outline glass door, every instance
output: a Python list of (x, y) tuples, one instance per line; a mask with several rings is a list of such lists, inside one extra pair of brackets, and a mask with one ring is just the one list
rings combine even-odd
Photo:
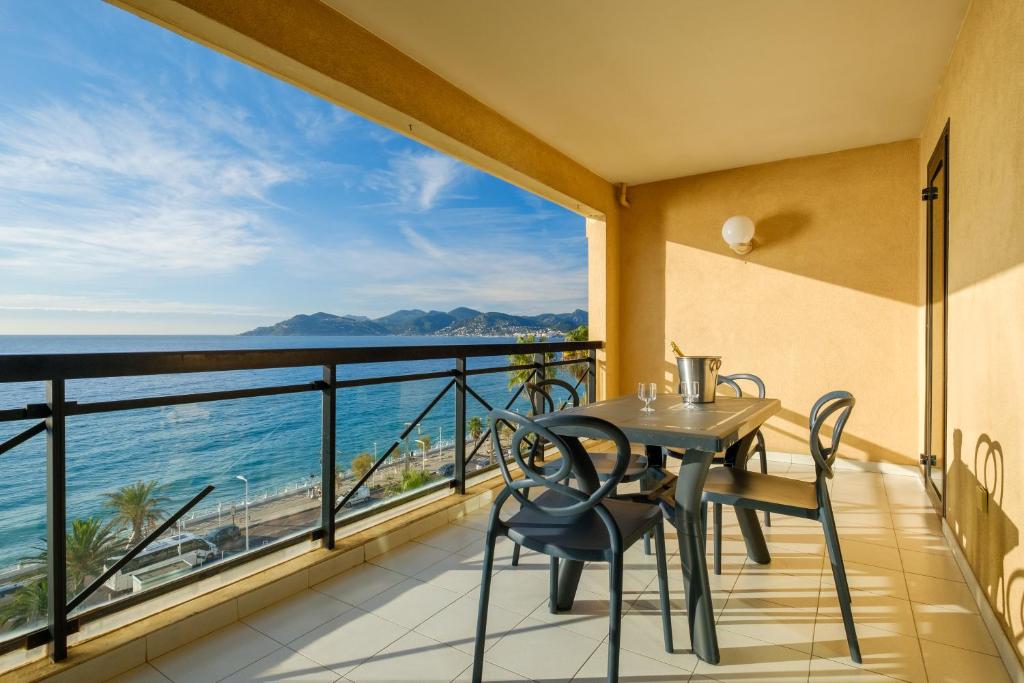
[(927, 167), (928, 186), (923, 190), (923, 198), (927, 202), (926, 221), (926, 364), (924, 452), (922, 459), (926, 481), (937, 498), (940, 508), (944, 506), (947, 438), (946, 433), (946, 362), (948, 231), (948, 166), (949, 128), (948, 123), (938, 142)]

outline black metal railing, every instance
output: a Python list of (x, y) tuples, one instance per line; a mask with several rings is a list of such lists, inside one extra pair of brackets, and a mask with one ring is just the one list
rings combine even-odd
[[(40, 420), (0, 444), (0, 456), (40, 434), (46, 434), (46, 572), (48, 596), (47, 626), (0, 641), (0, 653), (52, 643), (51, 656), (56, 662), (67, 657), (67, 637), (88, 622), (295, 543), (319, 540), (324, 548), (333, 549), (338, 523), (344, 524), (448, 486), (464, 494), (469, 465), (489, 436), (486, 430), (467, 447), (467, 403), (470, 398), (488, 411), (493, 407), (471, 384), (472, 376), (523, 371), (525, 377), (504, 407), (512, 407), (523, 394), (525, 384), (555, 368), (584, 365), (577, 374), (576, 388), (585, 387), (586, 400), (595, 400), (598, 351), (604, 344), (594, 341), (263, 350), (24, 355), (0, 356), (0, 382), (44, 382), (46, 402), (0, 411), (0, 422)], [(160, 586), (87, 608), (69, 616), (106, 582), (215, 489), (208, 485), (69, 600), (66, 556), (67, 498), (66, 420), (73, 416), (301, 393), (321, 393), (321, 498), (318, 526), (167, 581)], [(336, 438), (339, 412), (338, 389), (437, 379), (449, 380), (340, 499), (337, 499)], [(451, 476), (406, 496), (399, 497), (356, 514), (338, 515), (442, 399), (454, 390), (454, 470)], [(117, 400), (78, 402), (66, 400), (66, 384), (68, 380), (290, 368), (321, 367), (322, 378), (311, 382)], [(338, 366), (427, 360), (452, 360), (453, 368), (438, 371), (338, 380)], [(467, 359), (532, 354), (533, 362), (469, 369)], [(474, 475), (492, 469), (496, 464), (477, 470)]]

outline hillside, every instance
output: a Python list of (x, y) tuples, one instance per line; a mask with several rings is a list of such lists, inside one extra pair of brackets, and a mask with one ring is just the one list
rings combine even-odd
[(247, 336), (372, 336), (395, 335), (424, 336), (507, 336), (567, 332), (588, 322), (587, 312), (579, 309), (567, 314), (544, 314), (533, 316), (514, 315), (500, 312), (481, 312), (470, 308), (460, 307), (447, 312), (434, 310), (428, 311), (418, 309), (400, 310), (373, 320), (364, 316), (344, 315), (340, 316), (322, 312), (307, 315), (301, 314), (269, 326), (261, 327), (242, 333)]

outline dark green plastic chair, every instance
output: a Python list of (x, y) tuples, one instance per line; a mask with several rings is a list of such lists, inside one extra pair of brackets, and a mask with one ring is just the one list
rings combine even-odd
[[(740, 381), (749, 381), (754, 385), (758, 398), (765, 399), (766, 389), (763, 380), (758, 376), (748, 373), (736, 373), (727, 375), (719, 375), (717, 379), (717, 386), (728, 386), (738, 398), (743, 396), (743, 392)], [(760, 428), (755, 432), (753, 444), (748, 452), (742, 455), (745, 463), (752, 459), (755, 455), (759, 456), (761, 473), (767, 473), (767, 455), (764, 435)], [(712, 533), (716, 535), (716, 540), (722, 524), (722, 506), (716, 503), (713, 507), (713, 515), (714, 523)], [(712, 461), (713, 465), (726, 465), (725, 454), (716, 454)], [(765, 525), (771, 527), (770, 511), (763, 512)], [(716, 573), (720, 573), (720, 556), (714, 568)], [(681, 454), (668, 450), (669, 455), (682, 458)]]
[[(563, 380), (551, 378), (538, 382), (524, 384), (535, 416), (551, 414), (568, 407), (577, 407), (581, 404), (579, 395), (573, 386)], [(623, 484), (641, 479), (648, 470), (648, 462), (645, 454), (631, 453), (628, 467), (620, 480)], [(616, 461), (615, 454), (588, 452), (594, 464), (599, 480), (604, 481), (609, 477), (614, 468)], [(539, 444), (532, 444), (526, 462), (531, 467), (538, 468), (537, 459), (544, 453)], [(521, 549), (517, 544), (513, 550), (512, 565), (518, 567)], [(568, 396), (560, 402), (555, 400), (553, 391), (557, 388), (563, 389)], [(645, 550), (649, 554), (649, 539), (645, 538)], [(541, 466), (544, 471), (551, 471), (551, 465)], [(523, 494), (529, 496), (528, 489)]]
[[(812, 483), (779, 476), (748, 471), (742, 467), (723, 467), (710, 470), (704, 485), (701, 514), (706, 533), (707, 504), (741, 507), (820, 521), (822, 525), (834, 577), (851, 657), (854, 662), (861, 663), (861, 656), (851, 609), (852, 599), (842, 557), (840, 544), (826, 481), (834, 476), (833, 466), (844, 429), (855, 403), (854, 397), (847, 391), (833, 391), (822, 396), (813, 406), (809, 416), (810, 438), (810, 451), (815, 463), (816, 477)], [(714, 572), (721, 574), (721, 523), (719, 514), (715, 521), (714, 550)], [(835, 419), (829, 446), (825, 447), (821, 439), (822, 428), (833, 415)]]
[[(618, 682), (623, 589), (624, 552), (648, 532), (655, 536), (664, 646), (667, 652), (673, 651), (664, 531), (661, 509), (655, 504), (617, 500), (610, 497), (629, 466), (630, 444), (621, 430), (605, 420), (581, 416), (554, 414), (533, 419), (503, 410), (493, 410), (491, 416), (491, 433), (505, 487), (497, 496), (489, 518), (485, 540), (472, 680), (479, 683), (482, 677), (485, 638), (495, 543), (500, 536), (551, 558), (549, 608), (556, 612), (559, 560), (609, 563), (609, 625), (607, 681)], [(571, 428), (576, 433), (613, 442), (617, 450), (613, 470), (601, 481), (591, 458), (576, 437), (557, 436), (558, 428)], [(541, 441), (559, 452), (556, 470), (547, 472), (530, 466), (526, 459)], [(507, 520), (500, 518), (501, 509), (513, 497), (521, 508)], [(499, 436), (501, 428), (514, 429), (507, 454)], [(509, 459), (518, 466), (524, 477), (515, 480), (509, 468)], [(544, 490), (532, 500), (525, 492), (531, 488)]]

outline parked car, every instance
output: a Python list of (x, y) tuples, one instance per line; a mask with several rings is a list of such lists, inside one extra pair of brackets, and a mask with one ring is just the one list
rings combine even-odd
[(229, 524), (214, 529), (204, 537), (219, 548), (229, 544), (242, 537), (242, 531), (237, 525)]
[(447, 463), (442, 465), (438, 472), (441, 477), (453, 477), (455, 473), (455, 463)]
[(355, 491), (349, 501), (349, 505), (354, 507), (355, 506), (361, 505), (369, 503), (372, 499), (371, 493), (368, 485), (364, 485)]

